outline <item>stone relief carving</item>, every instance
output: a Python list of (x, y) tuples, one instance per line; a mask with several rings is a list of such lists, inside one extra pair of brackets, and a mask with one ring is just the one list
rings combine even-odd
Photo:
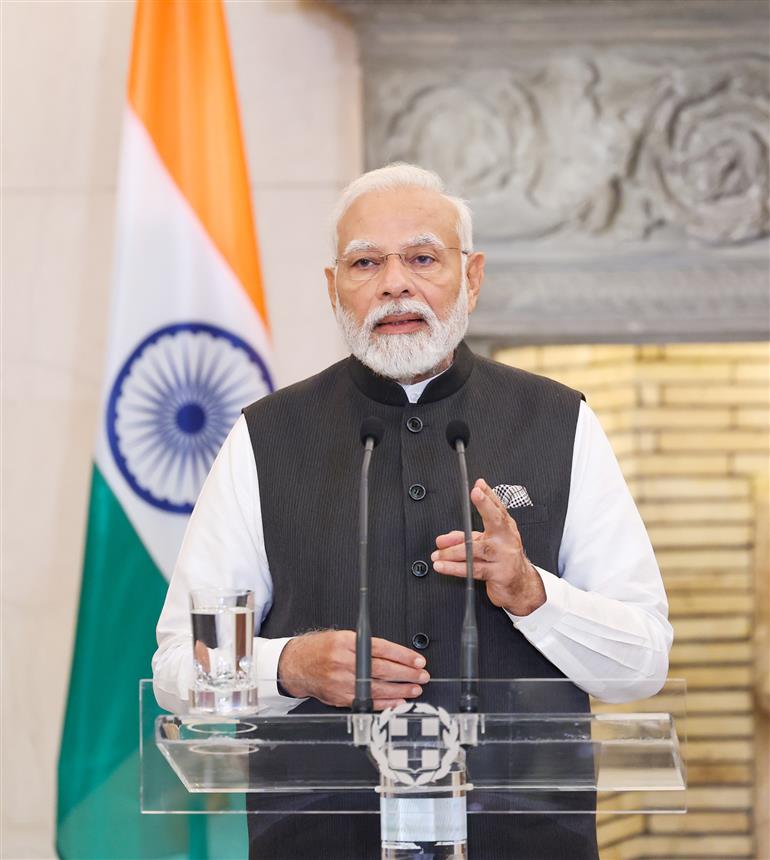
[(370, 149), (381, 154), (377, 162), (405, 159), (434, 168), (474, 206), (479, 234), (489, 238), (528, 240), (566, 234), (610, 241), (691, 241), (715, 244), (745, 243), (770, 234), (768, 163), (770, 105), (766, 56), (741, 55), (683, 65), (672, 62), (645, 62), (609, 53), (595, 59), (562, 55), (535, 66), (466, 72), (462, 76), (394, 69), (380, 92), (387, 119), (370, 138)]
[(770, 110), (768, 100), (768, 59), (759, 57), (735, 57), (707, 67), (701, 66), (693, 70), (676, 70), (663, 84), (648, 127), (640, 140), (642, 167), (639, 173), (654, 188), (658, 210), (667, 222), (680, 225), (689, 237), (712, 243), (746, 242), (766, 235), (770, 230), (768, 167), (768, 132), (770, 128)]
[(487, 281), (470, 326), (476, 344), (562, 340), (770, 338), (769, 196), (770, 20), (765, 0), (424, 0), (329, 0), (348, 15), (358, 30), (364, 81), (365, 164), (369, 169), (400, 158), (435, 168), (472, 205), (478, 246), (487, 253)]

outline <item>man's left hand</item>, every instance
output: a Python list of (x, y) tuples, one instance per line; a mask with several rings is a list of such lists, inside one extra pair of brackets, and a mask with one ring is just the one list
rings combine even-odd
[[(526, 556), (516, 522), (508, 513), (502, 502), (483, 479), (478, 479), (471, 492), (471, 500), (481, 515), (484, 527), (484, 532), (473, 532), (473, 568), (474, 578), (485, 582), (487, 594), (492, 603), (519, 617), (527, 615), (546, 602), (546, 593), (541, 578)], [(464, 533), (460, 530), (437, 536), (436, 543), (438, 548), (431, 556), (434, 569), (441, 574), (464, 578), (466, 574)]]

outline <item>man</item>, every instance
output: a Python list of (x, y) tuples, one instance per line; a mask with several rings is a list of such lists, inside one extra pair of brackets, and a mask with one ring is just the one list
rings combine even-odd
[[(461, 418), (470, 426), (469, 473), (476, 479), (471, 495), (478, 519), (473, 545), (478, 607), (480, 676), (492, 678), (570, 678), (576, 683), (564, 704), (566, 710), (587, 710), (587, 693), (615, 702), (653, 695), (665, 681), (671, 636), (665, 595), (650, 543), (604, 433), (579, 394), (552, 381), (475, 357), (461, 341), (484, 279), (484, 255), (473, 251), (470, 213), (463, 202), (446, 195), (438, 176), (411, 165), (394, 165), (360, 176), (342, 195), (335, 224), (335, 264), (325, 271), (330, 301), (353, 356), (308, 379), (248, 406), (222, 448), (194, 510), (158, 626), (159, 648), (153, 663), (158, 698), (168, 706), (186, 698), (192, 677), (187, 592), (208, 584), (247, 586), (257, 592), (261, 630), (255, 645), (259, 677), (277, 679), (262, 690), (262, 700), (278, 712), (295, 708), (350, 707), (354, 685), (354, 629), (357, 604), (357, 490), (361, 419), (375, 414), (386, 427), (371, 468), (370, 592), (373, 633), (373, 697), (376, 709), (430, 694), (430, 679), (458, 675), (465, 564), (455, 457), (443, 438), (448, 421)], [(595, 858), (595, 827), (591, 816), (502, 816), (492, 829), (471, 815), (468, 841), (473, 858)], [(312, 841), (304, 843), (296, 826), (266, 827), (249, 815), (253, 857), (305, 856), (325, 838), (325, 857), (376, 857), (377, 825), (370, 816), (313, 823)]]

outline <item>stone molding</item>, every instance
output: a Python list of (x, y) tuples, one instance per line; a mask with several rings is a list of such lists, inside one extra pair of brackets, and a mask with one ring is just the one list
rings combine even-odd
[(474, 211), (476, 247), (488, 253), (488, 278), (471, 330), (477, 337), (551, 340), (764, 338), (770, 336), (767, 238), (770, 233), (770, 86), (768, 82), (770, 15), (765, 2), (718, 3), (702, 0), (612, 2), (608, 0), (508, 2), (418, 0), (409, 4), (337, 0), (335, 5), (352, 14), (359, 36), (364, 78), (364, 109), (367, 167), (404, 159), (438, 170), (452, 191), (468, 199)]

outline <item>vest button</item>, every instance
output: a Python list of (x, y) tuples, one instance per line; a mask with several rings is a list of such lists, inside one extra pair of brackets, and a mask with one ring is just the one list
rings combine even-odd
[(408, 491), (409, 495), (413, 500), (418, 501), (424, 499), (426, 494), (426, 490), (424, 486), (417, 483), (410, 486)]
[(428, 635), (420, 632), (415, 634), (412, 638), (412, 643), (414, 647), (419, 650), (425, 650), (428, 646), (430, 642), (430, 639)]
[(409, 431), (416, 434), (420, 432), (423, 428), (423, 423), (421, 419), (416, 416), (411, 416), (406, 422), (406, 426)]
[(425, 561), (421, 560), (415, 560), (411, 566), (411, 570), (412, 574), (416, 577), (423, 577), (427, 574), (429, 569), (428, 565)]

